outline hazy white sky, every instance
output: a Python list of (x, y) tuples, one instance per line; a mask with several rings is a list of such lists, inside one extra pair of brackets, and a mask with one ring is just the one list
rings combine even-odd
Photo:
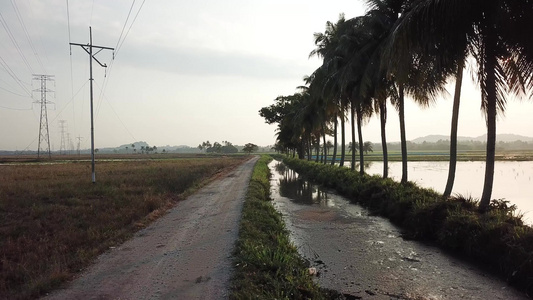
[[(93, 44), (116, 48), (130, 8), (134, 5), (113, 62), (111, 51), (103, 51), (96, 56), (109, 66), (106, 71), (94, 63), (95, 111), (95, 144), (97, 148), (111, 147), (143, 140), (152, 145), (197, 145), (203, 141), (228, 141), (240, 145), (249, 142), (261, 145), (274, 144), (276, 126), (266, 124), (258, 114), (260, 108), (270, 105), (277, 96), (293, 94), (303, 82), (302, 77), (311, 73), (321, 62), (316, 58), (308, 59), (309, 52), (314, 48), (313, 33), (323, 31), (326, 21), (336, 21), (341, 11), (349, 18), (364, 14), (363, 1), (296, 1), (287, 0), (251, 1), (247, 0), (147, 1), (137, 0), (78, 0), (74, 1), (56, 0), (40, 1), (13, 0), (0, 2), (0, 150), (37, 150), (40, 106), (31, 102), (40, 100), (40, 94), (31, 91), (39, 88), (39, 82), (32, 80), (32, 74), (55, 74), (55, 83), (48, 87), (56, 92), (47, 96), (54, 104), (48, 106), (49, 129), (52, 150), (60, 150), (60, 120), (66, 120), (66, 130), (75, 146), (79, 135), (82, 139), (82, 149), (90, 146), (89, 89), (89, 57), (79, 46), (73, 46), (70, 56), (67, 2), (69, 6), (70, 42), (85, 44), (89, 42), (89, 26), (93, 26)], [(420, 109), (409, 101), (406, 112), (408, 140), (431, 134), (449, 134), (452, 96), (446, 96), (430, 109)], [(479, 109), (480, 95), (472, 84), (464, 84), (459, 135), (477, 136), (485, 133), (484, 119)], [(510, 99), (506, 116), (498, 122), (498, 132), (531, 135), (533, 101)], [(378, 119), (374, 117), (363, 130), (364, 140), (380, 142)], [(388, 126), (388, 141), (399, 141), (398, 117), (390, 107)], [(465, 83), (472, 82), (467, 73)], [(140, 8), (136, 21), (130, 25)]]

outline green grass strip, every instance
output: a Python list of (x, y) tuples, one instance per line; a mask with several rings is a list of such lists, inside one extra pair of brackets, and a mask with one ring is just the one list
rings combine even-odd
[(274, 208), (270, 200), (270, 171), (267, 165), (273, 158), (264, 154), (255, 166), (244, 204), (240, 226), (239, 238), (234, 253), (234, 259), (235, 271), (232, 280), (231, 294), (230, 299), (321, 299), (325, 298), (320, 289), (308, 274), (308, 263), (300, 257), (295, 246), (289, 241), (289, 234), (285, 227), (281, 214)]

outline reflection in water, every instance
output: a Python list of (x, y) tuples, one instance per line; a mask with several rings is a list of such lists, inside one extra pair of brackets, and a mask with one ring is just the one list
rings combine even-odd
[(322, 206), (333, 206), (333, 204), (328, 198), (328, 194), (318, 186), (310, 184), (310, 183), (300, 178), (296, 172), (288, 168), (282, 163), (276, 163), (275, 170), (281, 175), (279, 181), (279, 192), (282, 197), (290, 198), (294, 202), (299, 204), (312, 205), (314, 204)]

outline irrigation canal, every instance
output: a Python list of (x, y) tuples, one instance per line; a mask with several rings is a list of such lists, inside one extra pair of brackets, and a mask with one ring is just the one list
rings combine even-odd
[(333, 289), (351, 296), (352, 299), (528, 299), (525, 295), (508, 286), (505, 282), (488, 274), (483, 270), (459, 259), (452, 257), (435, 247), (414, 241), (404, 240), (401, 236), (401, 231), (386, 219), (376, 216), (372, 216), (361, 206), (349, 203), (347, 199), (332, 192), (300, 179), (296, 173), (277, 161), (272, 161), (269, 166), (272, 172), (271, 183), (271, 195), (276, 207), (282, 214), (292, 239), (299, 251), (318, 271), (317, 281), (322, 287)]

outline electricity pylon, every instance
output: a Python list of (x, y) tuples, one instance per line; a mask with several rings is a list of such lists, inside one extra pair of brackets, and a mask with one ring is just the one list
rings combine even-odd
[[(38, 151), (38, 158), (40, 158), (41, 152), (47, 152), (50, 159), (51, 157), (50, 145), (49, 134), (48, 121), (47, 110), (47, 104), (53, 103), (49, 101), (46, 98), (47, 93), (54, 91), (47, 89), (46, 85), (47, 81), (54, 81), (54, 75), (45, 75), (33, 74), (32, 80), (40, 80), (40, 88), (32, 91), (36, 92), (40, 92), (40, 100), (33, 103), (40, 103), (40, 124), (39, 128)], [(44, 148), (42, 147), (44, 142)]]
[(60, 136), (60, 155), (66, 154), (66, 142), (65, 138), (66, 128), (65, 122), (66, 124), (66, 120), (59, 120)]
[(78, 156), (80, 155), (80, 151), (81, 141), (83, 138), (84, 137), (79, 136), (75, 138), (78, 140), (77, 147), (77, 152)]
[[(95, 174), (94, 141), (94, 129), (93, 108), (93, 84), (92, 63), (94, 59), (101, 67), (107, 67), (107, 65), (102, 63), (94, 56), (104, 49), (109, 50), (114, 50), (114, 48), (100, 46), (96, 46), (92, 44), (92, 30), (89, 26), (90, 34), (90, 43), (85, 45), (76, 43), (70, 43), (70, 45), (76, 45), (81, 47), (89, 54), (90, 66), (90, 99), (91, 121), (91, 150), (92, 172), (92, 182), (95, 183)], [(93, 55), (93, 48), (100, 49), (95, 53)]]

